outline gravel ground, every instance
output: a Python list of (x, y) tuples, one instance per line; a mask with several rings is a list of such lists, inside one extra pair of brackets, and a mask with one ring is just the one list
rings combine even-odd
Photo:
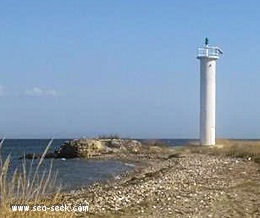
[(89, 213), (78, 215), (88, 217), (260, 217), (260, 174), (259, 165), (247, 160), (200, 154), (183, 153), (180, 157), (170, 156), (151, 156), (151, 155), (139, 157), (130, 156), (125, 159), (139, 162), (134, 172), (131, 172), (113, 181), (110, 181), (105, 184), (95, 184), (89, 188), (73, 191), (64, 195), (63, 202), (76, 203), (81, 203), (85, 201), (89, 202)]

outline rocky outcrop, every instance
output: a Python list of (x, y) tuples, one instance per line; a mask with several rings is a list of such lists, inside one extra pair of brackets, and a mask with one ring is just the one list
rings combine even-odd
[(91, 139), (79, 139), (75, 140), (69, 141), (66, 142), (58, 148), (55, 152), (58, 158), (68, 158), (83, 157), (87, 157), (100, 154), (100, 152), (104, 150), (104, 146), (103, 145), (100, 141)]
[(134, 153), (139, 152), (142, 146), (141, 142), (137, 141), (138, 140), (120, 139), (76, 139), (74, 140), (65, 142), (65, 143), (58, 148), (55, 152), (56, 157), (59, 158), (69, 158), (82, 157), (87, 158), (97, 156), (101, 156), (106, 154), (110, 154), (124, 152), (129, 152)]
[[(98, 139), (92, 139), (83, 138), (79, 139), (75, 139), (70, 141), (67, 141), (59, 147), (53, 152), (47, 153), (44, 158), (98, 158), (96, 159), (104, 158), (124, 158), (128, 157), (132, 155), (136, 156), (136, 155), (140, 157), (144, 155), (150, 155), (151, 159), (155, 155), (162, 154), (166, 153), (166, 157), (169, 152), (170, 147), (167, 145), (159, 143), (155, 143), (145, 142), (141, 143), (140, 141), (129, 139), (106, 138)], [(41, 158), (42, 154), (26, 154), (20, 158), (33, 159), (37, 159)]]

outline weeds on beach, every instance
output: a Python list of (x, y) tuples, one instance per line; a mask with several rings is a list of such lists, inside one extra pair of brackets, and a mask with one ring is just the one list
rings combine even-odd
[(248, 140), (238, 140), (218, 139), (216, 145), (214, 146), (199, 146), (195, 145), (191, 146), (187, 146), (189, 151), (191, 152), (200, 153), (206, 153), (212, 155), (220, 155), (238, 158), (244, 158), (255, 162), (260, 164), (260, 141)]
[[(52, 167), (52, 162), (49, 168), (41, 173), (39, 171), (42, 164), (45, 156), (48, 150), (51, 145), (53, 140), (50, 140), (43, 153), (40, 159), (36, 160), (33, 158), (29, 163), (29, 168), (28, 165), (28, 161), (24, 158), (21, 164), (21, 169), (16, 168), (12, 174), (10, 171), (10, 164), (11, 158), (9, 154), (5, 159), (3, 159), (1, 151), (4, 141), (4, 139), (0, 142), (0, 217), (13, 217), (17, 216), (30, 215), (30, 212), (20, 212), (17, 214), (15, 214), (19, 212), (12, 212), (10, 209), (10, 205), (15, 204), (36, 204), (40, 202), (46, 201), (53, 202), (57, 201), (57, 196), (59, 196), (59, 190), (56, 185), (57, 172), (53, 172)], [(51, 199), (47, 200), (47, 195), (50, 190), (54, 190), (55, 194)], [(37, 160), (36, 168), (34, 165)], [(34, 216), (36, 215), (34, 212)]]
[(121, 137), (117, 134), (109, 134), (107, 135), (103, 134), (105, 135), (100, 135), (96, 138), (101, 139), (120, 139)]

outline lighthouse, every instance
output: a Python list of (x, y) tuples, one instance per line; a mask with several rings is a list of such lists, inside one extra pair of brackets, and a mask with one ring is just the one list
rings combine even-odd
[(208, 42), (208, 38), (206, 38), (204, 47), (198, 48), (198, 52), (197, 57), (200, 61), (200, 145), (215, 145), (215, 127), (216, 95), (216, 62), (221, 54), (224, 54), (220, 48), (213, 46), (209, 46)]

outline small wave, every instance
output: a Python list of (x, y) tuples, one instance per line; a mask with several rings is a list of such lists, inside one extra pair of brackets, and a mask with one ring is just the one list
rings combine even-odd
[(137, 165), (129, 163), (125, 163), (126, 166), (135, 167)]
[(121, 179), (122, 178), (118, 175), (113, 177), (117, 180)]

